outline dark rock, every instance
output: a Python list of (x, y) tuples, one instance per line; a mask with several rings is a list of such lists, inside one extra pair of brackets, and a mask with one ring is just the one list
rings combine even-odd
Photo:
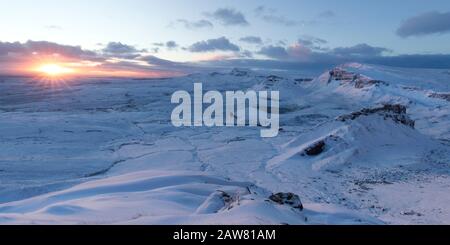
[(378, 80), (368, 80), (368, 81), (360, 79), (356, 79), (358, 80), (355, 80), (355, 88), (361, 89), (365, 87), (374, 85), (377, 86), (381, 85), (388, 86), (389, 84), (389, 83), (384, 81)]
[(355, 80), (359, 78), (359, 75), (354, 73), (343, 70), (339, 68), (335, 68), (329, 72), (330, 78), (328, 82), (331, 82), (331, 80), (341, 81), (345, 81), (350, 82)]
[(218, 72), (212, 72), (211, 71), (210, 76), (220, 76), (225, 75), (225, 74)]
[(231, 75), (239, 77), (244, 77), (249, 75), (249, 71), (241, 69), (235, 68), (230, 72), (230, 76)]
[(272, 82), (274, 83), (279, 81), (283, 79), (284, 78), (274, 75), (269, 75), (268, 77), (267, 75), (267, 80), (268, 82)]
[(294, 79), (294, 81), (302, 83), (303, 82), (310, 82), (314, 80), (311, 78), (297, 78), (299, 79)]
[(354, 112), (350, 114), (341, 116), (337, 118), (338, 121), (342, 121), (344, 122), (350, 120), (354, 120), (361, 116), (367, 116), (375, 114), (378, 114), (382, 116), (386, 119), (391, 119), (395, 122), (401, 124), (414, 128), (415, 126), (415, 121), (409, 118), (406, 114), (406, 107), (402, 105), (396, 104), (386, 104), (381, 107), (373, 108), (365, 108), (357, 112)]
[(358, 74), (351, 72), (346, 71), (339, 68), (335, 68), (329, 72), (330, 77), (328, 82), (329, 84), (332, 80), (351, 83), (354, 83), (355, 88), (361, 89), (370, 86), (374, 86), (372, 85), (378, 86), (383, 85), (388, 87), (389, 83), (384, 81), (378, 80), (372, 80), (359, 74)]
[(429, 95), (429, 97), (434, 98), (442, 99), (448, 101), (450, 101), (450, 93), (433, 93)]
[(316, 156), (323, 152), (326, 144), (325, 143), (323, 140), (315, 143), (311, 146), (305, 149), (305, 154), (309, 156)]
[(288, 205), (301, 211), (303, 210), (303, 206), (301, 201), (298, 195), (291, 193), (280, 193), (282, 192), (274, 194), (273, 194), (268, 198), (272, 201), (281, 205)]
[(402, 215), (409, 216), (419, 216), (417, 217), (423, 216), (423, 214), (416, 212), (412, 210), (411, 211), (407, 211), (401, 212)]

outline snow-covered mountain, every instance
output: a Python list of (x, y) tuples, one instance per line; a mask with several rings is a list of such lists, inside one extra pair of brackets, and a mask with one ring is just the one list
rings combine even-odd
[[(28, 78), (0, 78), (0, 223), (159, 224), (218, 224), (379, 224), (450, 224), (450, 208), (446, 205), (450, 200), (450, 74), (448, 70), (408, 69), (350, 63), (316, 75), (308, 72), (257, 71), (238, 69), (166, 79), (82, 79), (66, 82), (64, 86), (53, 86)], [(194, 82), (203, 82), (203, 90), (280, 90), (280, 132), (276, 138), (261, 138), (258, 127), (216, 127), (176, 128), (171, 125), (170, 115), (174, 105), (169, 102), (172, 93), (181, 89), (192, 92)]]

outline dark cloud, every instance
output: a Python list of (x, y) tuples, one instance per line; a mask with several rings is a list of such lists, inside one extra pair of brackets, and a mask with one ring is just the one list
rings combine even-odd
[(386, 52), (390, 52), (392, 51), (386, 48), (370, 46), (370, 45), (364, 43), (362, 44), (358, 44), (354, 46), (348, 47), (342, 47), (334, 48), (331, 52), (331, 53), (339, 56), (356, 57), (370, 57), (379, 56)]
[(234, 9), (230, 8), (220, 8), (215, 11), (211, 13), (206, 13), (207, 16), (209, 16), (218, 21), (223, 25), (228, 26), (237, 26), (235, 25), (245, 26), (249, 25), (249, 22), (247, 21), (245, 16), (240, 12)]
[(257, 53), (279, 61), (289, 62), (312, 63), (336, 64), (353, 61), (360, 62), (382, 57), (385, 52), (390, 52), (390, 50), (382, 47), (374, 47), (367, 44), (360, 44), (349, 47), (338, 47), (330, 50), (325, 48), (317, 49), (314, 45), (317, 43), (326, 43), (325, 40), (313, 38), (315, 39), (309, 39), (303, 40), (301, 39), (295, 43), (287, 47), (281, 46), (274, 46), (270, 45), (264, 47)]
[(140, 56), (142, 52), (146, 52), (147, 51), (143, 49), (141, 50), (136, 48), (135, 46), (124, 44), (120, 42), (109, 42), (106, 46), (106, 47), (102, 49), (102, 51), (104, 55), (114, 57), (128, 59), (132, 59)]
[(313, 50), (318, 50), (325, 51), (329, 49), (325, 47), (322, 46), (325, 45), (329, 42), (323, 39), (310, 36), (305, 36), (303, 37), (298, 39), (298, 43)]
[(151, 55), (145, 55), (147, 56), (142, 56), (137, 59), (143, 61), (144, 61), (153, 66), (154, 67), (158, 67), (161, 69), (167, 69), (171, 70), (183, 68), (183, 69), (187, 67), (188, 66), (183, 63), (175, 62), (159, 58), (155, 56)]
[(248, 58), (252, 58), (253, 56), (253, 52), (252, 52), (248, 50), (244, 50), (238, 55), (241, 57)]
[(164, 42), (157, 42), (152, 44), (153, 46), (157, 46), (156, 47), (151, 49), (151, 50), (153, 53), (157, 53), (158, 52), (160, 48), (166, 47), (168, 50), (172, 50), (177, 48), (180, 46), (175, 41), (171, 40), (170, 41)]
[(18, 42), (10, 43), (12, 42), (0, 42), (0, 56), (5, 56), (11, 53), (22, 53), (26, 51), (26, 49), (24, 45)]
[(214, 25), (209, 21), (203, 19), (195, 21), (191, 21), (184, 19), (178, 19), (177, 22), (183, 25), (185, 28), (193, 30), (197, 29), (206, 28), (213, 28)]
[[(284, 60), (298, 60), (296, 61), (314, 58), (314, 53), (312, 48), (300, 42), (300, 40), (289, 46), (284, 46), (280, 45), (276, 46), (272, 45), (262, 47), (258, 53), (259, 54), (266, 56), (273, 59)], [(312, 41), (307, 39), (307, 43), (312, 45), (315, 43)], [(320, 40), (322, 39), (317, 39)]]
[(245, 36), (247, 37), (243, 37), (239, 39), (240, 41), (253, 44), (262, 44), (262, 42), (263, 42), (261, 38), (256, 36)]
[(289, 55), (285, 47), (269, 45), (269, 46), (262, 47), (260, 51), (258, 53), (266, 56), (270, 58), (279, 59), (285, 59), (289, 57)]
[(293, 26), (303, 23), (301, 22), (289, 19), (282, 15), (277, 15), (276, 12), (278, 12), (274, 9), (267, 9), (267, 8), (263, 6), (259, 6), (254, 11), (257, 17), (261, 18), (264, 21), (269, 23), (278, 24), (286, 26)]
[(167, 41), (165, 45), (169, 50), (171, 50), (177, 48), (179, 45), (174, 41)]
[(238, 51), (241, 49), (235, 44), (231, 43), (228, 39), (224, 37), (219, 37), (221, 38), (214, 39), (210, 39), (205, 41), (201, 41), (193, 44), (189, 47), (188, 48), (189, 51), (194, 52), (199, 52), (220, 51)]
[(313, 76), (321, 73), (343, 63), (350, 62), (357, 62), (380, 65), (408, 68), (423, 68), (446, 69), (450, 69), (450, 55), (445, 54), (423, 55), (410, 55), (388, 56), (384, 56), (368, 58), (350, 58), (336, 57), (324, 54), (308, 61), (286, 60), (273, 60), (251, 59), (234, 59), (210, 61), (202, 65), (219, 68), (235, 67), (274, 70), (300, 70), (304, 72), (311, 72)]
[(30, 55), (34, 53), (37, 53), (41, 55), (57, 55), (62, 56), (68, 58), (93, 58), (97, 56), (96, 52), (84, 50), (79, 46), (63, 45), (51, 42), (43, 41), (28, 41), (24, 43), (14, 42), (15, 43), (6, 42), (0, 42), (0, 56), (5, 55)]
[(370, 59), (363, 60), (363, 62), (382, 65), (399, 67), (412, 68), (423, 68), (446, 69), (450, 69), (450, 54), (429, 54), (427, 55), (415, 54), (412, 55), (385, 56), (383, 56), (370, 58)]
[(434, 11), (435, 12), (430, 12), (426, 13), (410, 18), (403, 22), (396, 32), (398, 35), (405, 38), (411, 36), (419, 36), (440, 33), (440, 34), (450, 32), (450, 12), (446, 12), (442, 13)]

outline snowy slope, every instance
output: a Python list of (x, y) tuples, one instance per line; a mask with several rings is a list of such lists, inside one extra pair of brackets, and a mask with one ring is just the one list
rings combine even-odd
[[(346, 64), (320, 74), (253, 71), (238, 69), (166, 79), (82, 79), (68, 82), (62, 87), (53, 87), (28, 78), (3, 78), (0, 86), (0, 223), (71, 223), (190, 224), (194, 223), (271, 224), (329, 224), (385, 223), (392, 224), (450, 224), (450, 208), (446, 206), (450, 184), (450, 104), (448, 100), (450, 75), (446, 70), (405, 69), (359, 64)], [(260, 128), (243, 127), (235, 128), (224, 127), (174, 128), (170, 122), (170, 114), (174, 106), (170, 102), (170, 94), (180, 89), (192, 92), (194, 82), (203, 82), (203, 90), (280, 90), (280, 135), (275, 138), (259, 138)], [(297, 194), (305, 205), (303, 211), (268, 200), (270, 194), (279, 192)]]
[(0, 206), (1, 222), (8, 224), (134, 224), (376, 224), (380, 221), (331, 206), (312, 206), (307, 210), (301, 210), (288, 205), (282, 205), (269, 200), (270, 193), (254, 186), (250, 183), (233, 182), (209, 176), (202, 173), (142, 171), (96, 181), (88, 182), (66, 190)]

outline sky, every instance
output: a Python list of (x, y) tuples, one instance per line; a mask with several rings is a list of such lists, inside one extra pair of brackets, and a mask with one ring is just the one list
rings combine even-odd
[(371, 1), (351, 0), (287, 0), (283, 1), (267, 0), (226, 1), (196, 0), (191, 1), (175, 0), (154, 1), (150, 0), (42, 0), (38, 1), (26, 0), (0, 0), (0, 60), (1, 64), (0, 73), (24, 72), (43, 63), (56, 62), (75, 69), (106, 74), (116, 71), (122, 75), (156, 75), (180, 74), (204, 67), (242, 66), (265, 69), (297, 69), (310, 66), (326, 66), (346, 62), (361, 62), (410, 67), (450, 68), (450, 0)]

